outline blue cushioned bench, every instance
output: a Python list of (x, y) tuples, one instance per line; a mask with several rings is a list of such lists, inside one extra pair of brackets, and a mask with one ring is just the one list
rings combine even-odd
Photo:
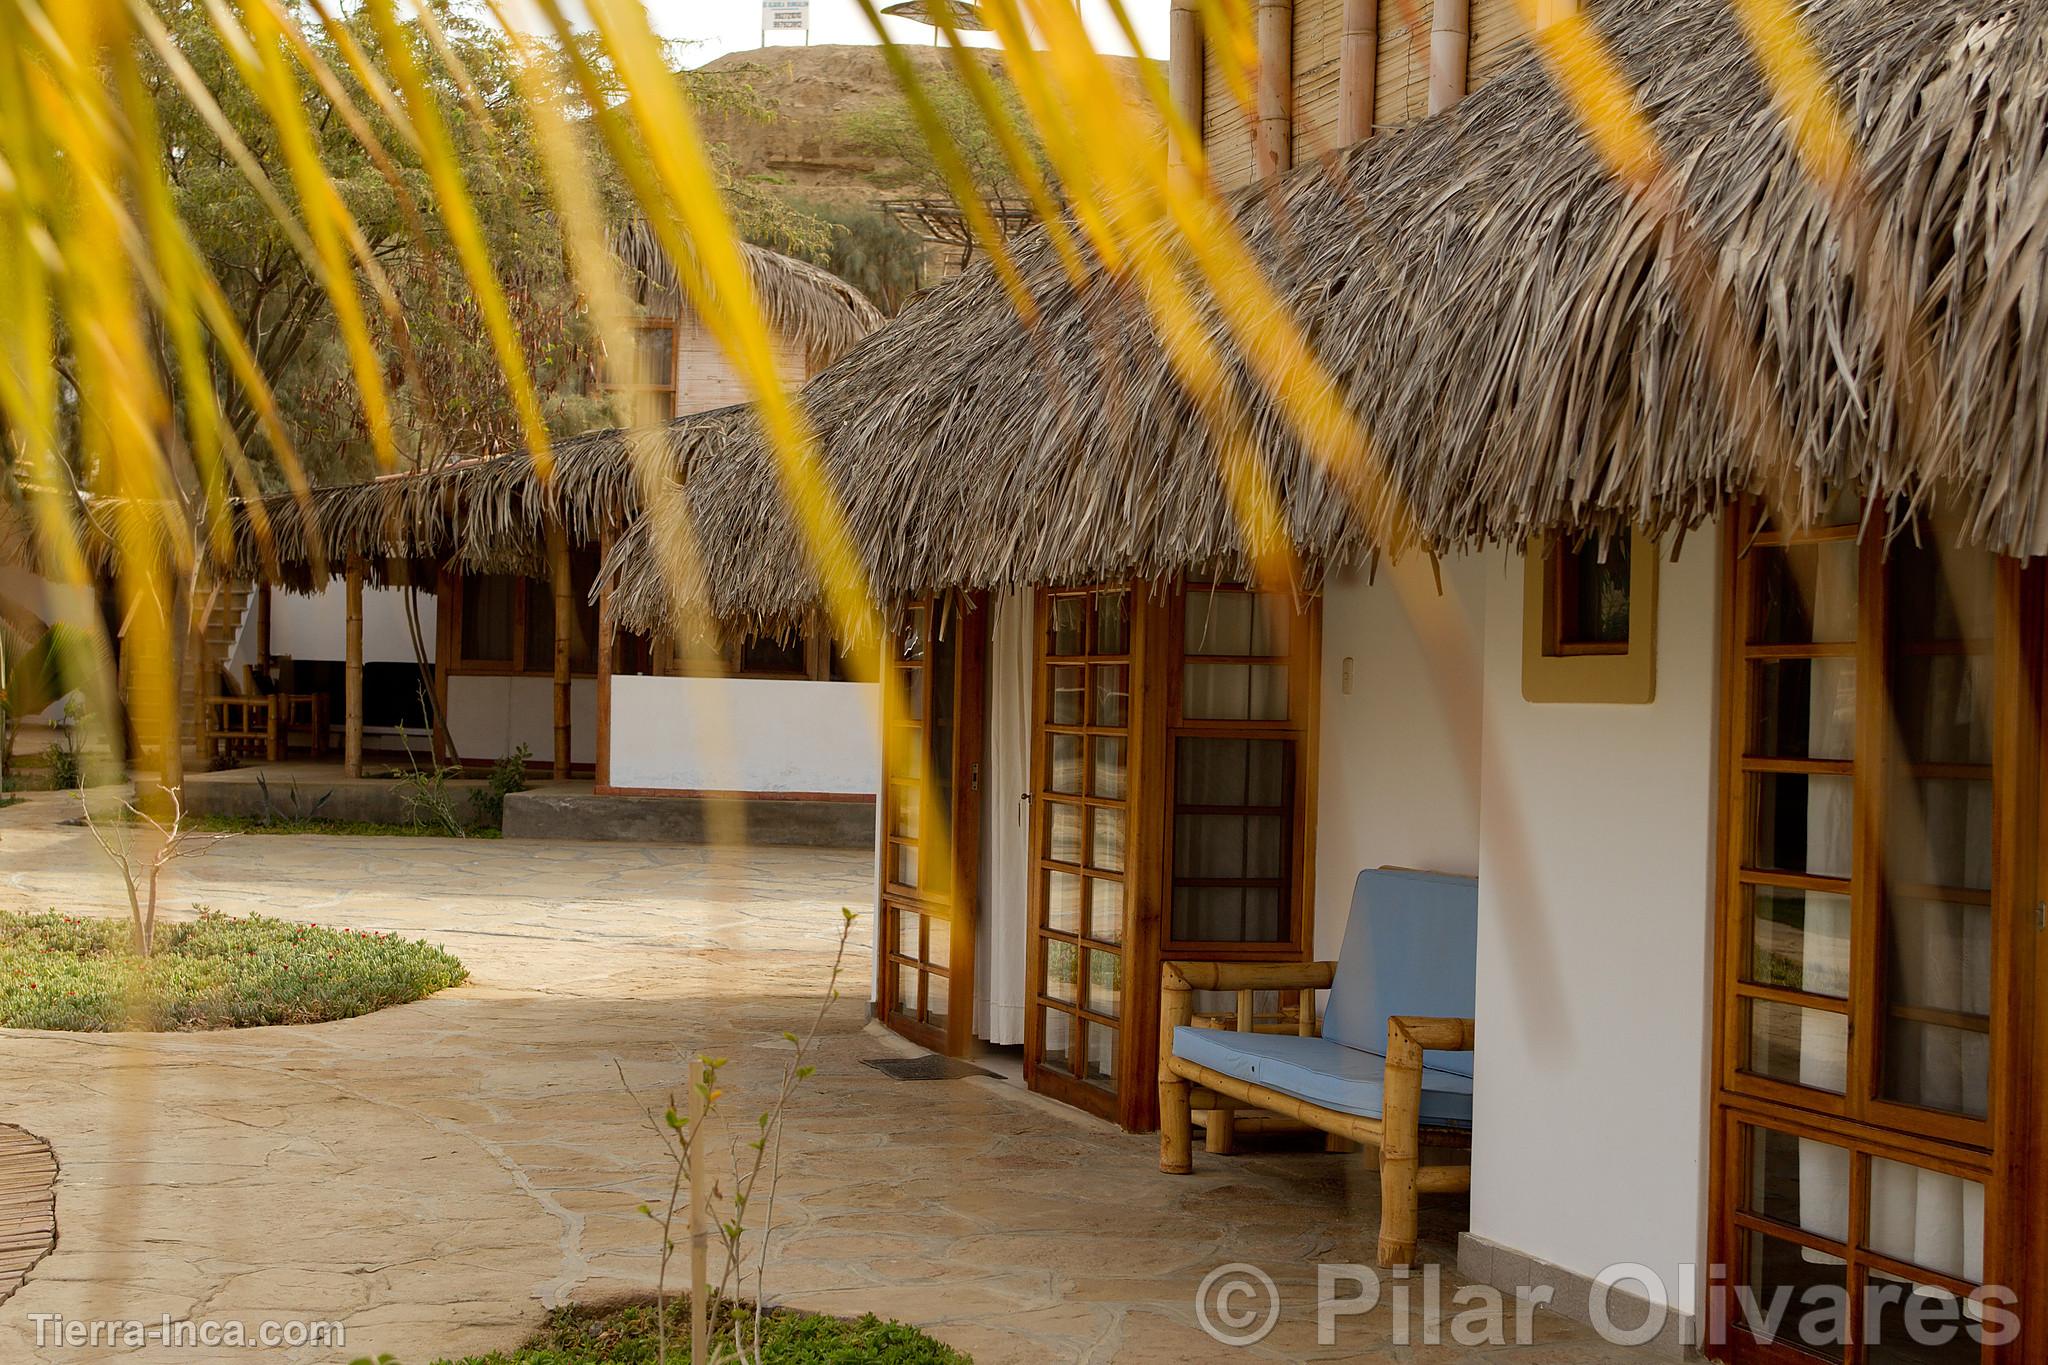
[[(1473, 878), (1398, 869), (1377, 869), (1360, 873), (1338, 962), (1268, 963), (1169, 962), (1163, 965), (1161, 1040), (1161, 1169), (1182, 1175), (1192, 1170), (1192, 1110), (1253, 1107), (1300, 1120), (1327, 1133), (1379, 1148), (1383, 1206), (1377, 1258), (1384, 1266), (1413, 1260), (1418, 1193), (1469, 1190), (1470, 1163), (1420, 1165), (1422, 1145), (1468, 1149), (1472, 1117), (1477, 885)], [(1302, 1002), (1295, 1034), (1192, 1027), (1195, 990), (1239, 992), (1241, 1029), (1251, 1021), (1250, 993), (1265, 990), (1300, 991)], [(1329, 990), (1322, 1026), (1317, 1028), (1313, 992)]]

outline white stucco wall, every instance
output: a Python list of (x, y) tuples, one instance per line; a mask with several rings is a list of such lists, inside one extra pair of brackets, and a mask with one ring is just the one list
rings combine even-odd
[[(1427, 558), (1417, 555), (1381, 569), (1370, 586), (1361, 573), (1349, 572), (1326, 586), (1324, 600), (1316, 871), (1315, 952), (1319, 959), (1334, 959), (1340, 950), (1356, 875), (1366, 868), (1391, 865), (1470, 875), (1478, 872), (1480, 859), (1481, 670), (1487, 561), (1471, 557), (1444, 562), (1441, 594)], [(1349, 692), (1343, 687), (1346, 660), (1352, 665)]]
[[(448, 722), (450, 737), (459, 755), (467, 762), (489, 762), (508, 754), (522, 741), (529, 746), (534, 762), (553, 761), (553, 683), (551, 678), (452, 674), (448, 679)], [(596, 762), (597, 687), (593, 678), (578, 678), (571, 681), (571, 761), (582, 765)]]
[(1651, 706), (1529, 705), (1521, 696), (1523, 584), (1521, 560), (1495, 554), (1486, 573), (1484, 747), (1481, 769), (1480, 916), (1472, 1232), (1585, 1276), (1626, 1261), (1657, 1269), (1680, 1311), (1697, 1311), (1682, 1294), (1679, 1266), (1704, 1262), (1707, 1058), (1710, 973), (1717, 615), (1716, 537), (1696, 532), (1679, 563), (1661, 565), (1656, 696)]
[[(345, 658), (346, 606), (345, 585), (337, 578), (316, 594), (304, 595), (277, 591), (272, 595), (271, 646), (273, 653), (298, 659), (339, 661)], [(404, 590), (365, 586), (363, 596), (364, 662), (414, 663), (416, 658), (406, 621)], [(433, 663), (436, 639), (436, 599), (432, 593), (422, 591), (418, 599), (419, 622), (428, 663)]]
[(615, 676), (612, 681), (610, 781), (614, 787), (659, 790), (755, 792), (876, 793), (880, 774), (878, 691), (875, 685), (797, 680)]

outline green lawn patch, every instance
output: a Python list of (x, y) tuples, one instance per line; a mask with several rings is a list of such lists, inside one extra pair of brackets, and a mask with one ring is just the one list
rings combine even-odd
[[(770, 1309), (761, 1322), (762, 1357), (779, 1365), (971, 1365), (971, 1358), (906, 1325), (869, 1316), (851, 1320), (785, 1309)], [(656, 1308), (649, 1301), (598, 1307), (571, 1306), (553, 1311), (537, 1334), (514, 1352), (475, 1356), (438, 1365), (650, 1365), (657, 1360)], [(684, 1300), (668, 1303), (668, 1359), (677, 1363), (689, 1361), (689, 1313)], [(729, 1319), (722, 1314), (714, 1329), (729, 1334)]]
[(344, 1019), (423, 998), (467, 979), (466, 969), (442, 948), (384, 933), (301, 924), (254, 915), (242, 919), (208, 911), (192, 922), (158, 923), (154, 956), (140, 959), (130, 949), (127, 919), (0, 912), (0, 1026), (85, 1031), (183, 1031)]

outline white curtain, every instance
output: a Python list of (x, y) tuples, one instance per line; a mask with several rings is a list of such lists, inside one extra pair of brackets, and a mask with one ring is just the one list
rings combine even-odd
[(974, 1029), (976, 1036), (997, 1045), (1021, 1044), (1024, 1039), (1030, 879), (1030, 709), (1033, 654), (1033, 603), (1030, 591), (1013, 591), (994, 597), (988, 665), (987, 762), (982, 794), (984, 831), (981, 900), (977, 934)]

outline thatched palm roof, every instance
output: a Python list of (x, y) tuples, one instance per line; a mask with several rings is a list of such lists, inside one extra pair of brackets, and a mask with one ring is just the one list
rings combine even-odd
[[(366, 560), (375, 579), (388, 582), (446, 557), (477, 571), (540, 572), (545, 562), (543, 528), (558, 520), (576, 543), (595, 543), (604, 524), (625, 525), (639, 508), (631, 465), (625, 455), (636, 433), (609, 429), (557, 441), (546, 478), (526, 452), (314, 490), (306, 503), (285, 492), (263, 500), (265, 532), (238, 502), (234, 519), (231, 571), (301, 590), (312, 589), (354, 555)], [(817, 266), (747, 244), (745, 252), (757, 298), (774, 333), (804, 350), (812, 367), (827, 365), (883, 323), (882, 315), (858, 290)], [(675, 275), (645, 229), (627, 228), (613, 241), (645, 304), (681, 308)], [(686, 416), (677, 422), (678, 434), (701, 420)]]
[[(1234, 220), (1384, 461), (1384, 501), (1362, 462), (1331, 472), (1314, 460), (1239, 362), (1234, 374), (1306, 577), (1408, 540), (1445, 551), (1633, 520), (1659, 530), (1695, 525), (1739, 492), (1764, 488), (1813, 508), (1842, 486), (1950, 500), (1974, 542), (2019, 555), (2048, 548), (2048, 0), (1810, 0), (1802, 8), (1857, 146), (1860, 196), (1835, 195), (1808, 176), (1727, 0), (1597, 0), (1590, 6), (1666, 154), (1665, 208), (1612, 177), (1539, 60), (1529, 57), (1446, 113), (1235, 197)], [(1040, 233), (1016, 248), (1041, 316), (1027, 330), (986, 262), (930, 294), (814, 380), (803, 396), (860, 555), (884, 600), (950, 585), (989, 587), (1174, 573), (1207, 561), (1249, 567), (1210, 432), (1176, 382), (1132, 283), (1099, 269), (1076, 290)], [(816, 595), (759, 434), (735, 411), (674, 432), (678, 506), (686, 510), (717, 616), (772, 620), (804, 610)], [(671, 613), (655, 528), (643, 521), (612, 556), (623, 619), (647, 624)]]

